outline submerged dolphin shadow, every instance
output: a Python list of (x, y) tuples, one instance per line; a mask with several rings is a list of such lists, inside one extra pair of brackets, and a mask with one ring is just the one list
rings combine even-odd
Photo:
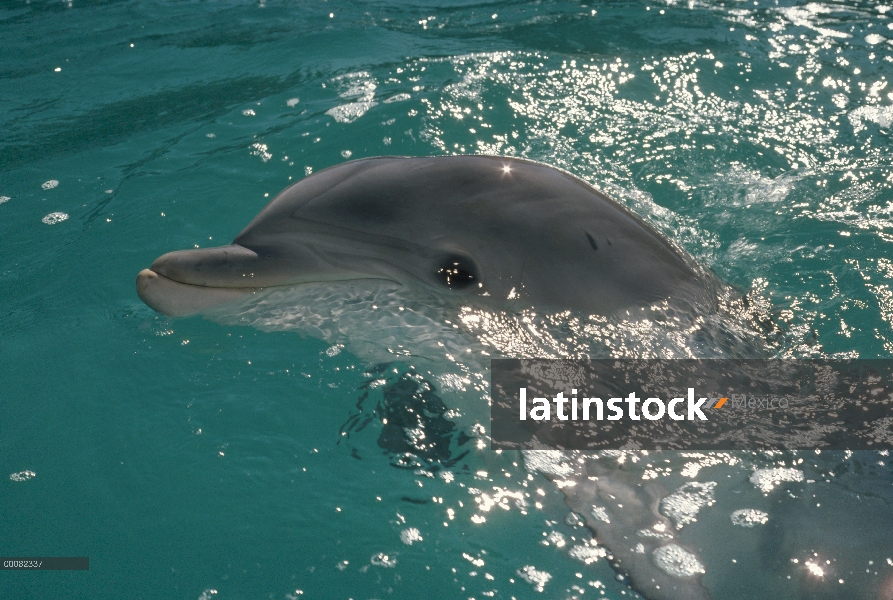
[[(437, 393), (433, 384), (410, 368), (406, 369), (392, 363), (383, 363), (368, 369), (366, 374), (370, 377), (361, 387), (362, 393), (355, 405), (357, 411), (349, 416), (341, 428), (339, 442), (362, 431), (376, 419), (382, 424), (376, 444), (391, 457), (391, 464), (399, 468), (422, 469), (435, 473), (441, 469), (454, 468), (470, 451), (462, 448), (475, 438), (468, 435), (449, 419), (449, 410)], [(353, 455), (359, 458), (354, 447)]]

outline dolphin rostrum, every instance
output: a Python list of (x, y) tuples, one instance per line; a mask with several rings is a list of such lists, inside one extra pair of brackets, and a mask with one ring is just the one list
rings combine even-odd
[(442, 156), (425, 158), (383, 157), (358, 160), (327, 168), (286, 188), (227, 246), (167, 253), (138, 275), (137, 290), (144, 302), (159, 312), (174, 316), (193, 314), (236, 299), (259, 288), (300, 284), (379, 279), (403, 285), (421, 285), (444, 294), (460, 295), (466, 303), (476, 297), (489, 304), (580, 311), (601, 316), (671, 298), (697, 304), (707, 300), (710, 277), (637, 216), (581, 180), (561, 170), (528, 160), (491, 156)]

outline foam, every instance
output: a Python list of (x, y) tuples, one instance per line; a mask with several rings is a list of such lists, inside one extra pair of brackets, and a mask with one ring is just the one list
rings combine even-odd
[(730, 514), (730, 518), (733, 524), (742, 527), (751, 528), (757, 525), (765, 524), (768, 520), (768, 513), (754, 509), (739, 509)]
[(712, 505), (715, 501), (714, 490), (716, 486), (716, 482), (689, 482), (680, 487), (677, 491), (663, 499), (660, 504), (660, 511), (675, 522), (678, 529), (697, 520), (696, 517), (701, 508)]
[(668, 574), (678, 577), (689, 577), (698, 574), (702, 574), (706, 572), (703, 564), (699, 561), (695, 555), (675, 544), (669, 544), (655, 549), (652, 554), (654, 561), (657, 566)]
[(548, 572), (537, 570), (534, 566), (526, 565), (516, 572), (516, 573), (533, 586), (538, 592), (542, 592), (546, 584), (552, 577)]
[(766, 495), (778, 485), (785, 482), (800, 482), (804, 480), (804, 474), (801, 470), (790, 468), (772, 468), (768, 469), (757, 469), (751, 476), (749, 480)]

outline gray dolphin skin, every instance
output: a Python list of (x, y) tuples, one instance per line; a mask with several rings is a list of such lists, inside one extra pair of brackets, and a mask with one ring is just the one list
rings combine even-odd
[(144, 302), (157, 311), (172, 316), (190, 315), (230, 302), (256, 289), (312, 283), (382, 279), (405, 285), (421, 285), (448, 294), (516, 307), (575, 310), (604, 315), (670, 298), (696, 303), (706, 301), (709, 276), (638, 217), (583, 181), (561, 170), (529, 160), (477, 155), (420, 158), (386, 157), (362, 159), (338, 165), (304, 178), (277, 195), (228, 246), (166, 253), (137, 276), (137, 291)]

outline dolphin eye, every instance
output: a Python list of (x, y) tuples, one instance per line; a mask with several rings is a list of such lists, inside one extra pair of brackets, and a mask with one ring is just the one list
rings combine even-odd
[(450, 257), (442, 263), (437, 272), (437, 277), (439, 281), (452, 289), (459, 290), (463, 290), (468, 288), (477, 283), (479, 279), (473, 266), (468, 259), (457, 257)]

